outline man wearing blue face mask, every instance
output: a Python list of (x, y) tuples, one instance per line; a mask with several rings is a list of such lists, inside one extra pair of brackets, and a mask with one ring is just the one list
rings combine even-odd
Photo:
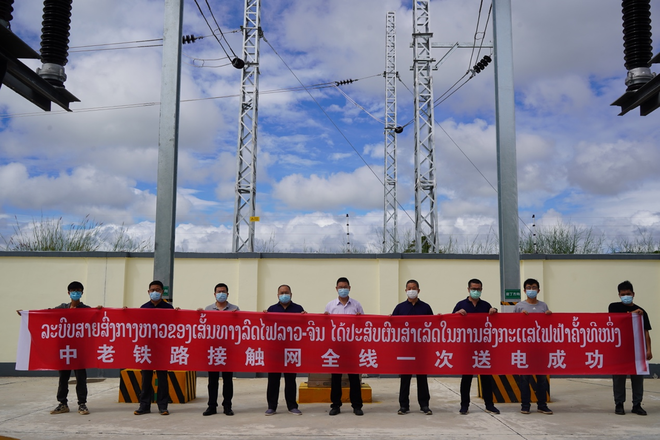
[[(153, 374), (153, 370), (141, 370), (142, 377), (140, 397), (139, 398), (140, 404), (138, 409), (134, 411), (134, 415), (142, 415), (150, 413), (151, 404), (154, 392), (152, 382)], [(158, 382), (157, 397), (157, 403), (160, 415), (169, 415), (168, 407), (169, 401), (169, 391), (168, 372), (165, 370), (156, 370)], [(148, 293), (150, 300), (140, 308), (165, 309), (173, 309), (173, 305), (162, 299), (164, 288), (162, 281), (154, 280), (149, 285)]]
[[(651, 328), (649, 317), (644, 309), (633, 303), (633, 300), (635, 295), (631, 281), (624, 281), (618, 285), (618, 291), (620, 302), (611, 303), (608, 308), (608, 313), (634, 313), (642, 315), (646, 344), (646, 356), (647, 360), (652, 360), (651, 340), (649, 332)], [(632, 401), (633, 405), (631, 411), (636, 414), (645, 416), (648, 413), (640, 406), (643, 398), (643, 384), (644, 376), (638, 375), (630, 375), (632, 390)], [(626, 394), (625, 384), (626, 380), (626, 375), (613, 375), (613, 391), (615, 403), (615, 414), (620, 415), (625, 415), (624, 405)]]
[[(492, 315), (497, 313), (497, 309), (492, 307), (488, 302), (480, 299), (483, 286), (482, 282), (478, 279), (472, 279), (468, 281), (468, 289), (469, 294), (467, 298), (457, 303), (452, 312), (464, 316), (470, 313), (488, 313)], [(493, 404), (492, 379), (492, 375), (481, 375), (482, 392), (484, 400), (486, 412), (496, 414), (501, 413)], [(473, 375), (462, 375), (460, 389), (461, 399), (460, 414), (467, 415), (470, 402), (470, 392)]]
[[(239, 307), (228, 302), (229, 291), (227, 285), (223, 283), (218, 283), (214, 289), (214, 294), (215, 302), (203, 309), (207, 311), (239, 311)], [(208, 392), (209, 396), (207, 409), (203, 413), (204, 416), (212, 415), (217, 413), (217, 405), (220, 371), (208, 371)], [(226, 372), (222, 372), (223, 384), (223, 399), (222, 403), (223, 409), (223, 413), (228, 416), (235, 415), (232, 409), (233, 387), (233, 372)]]
[[(356, 300), (349, 297), (350, 291), (350, 281), (345, 277), (341, 277), (337, 280), (336, 287), (338, 297), (327, 304), (325, 308), (324, 314), (350, 314), (359, 315), (364, 314), (361, 304)], [(350, 399), (354, 414), (361, 417), (364, 414), (362, 409), (363, 403), (361, 393), (361, 389), (360, 378), (358, 374), (348, 374), (350, 389)], [(332, 403), (329, 415), (334, 416), (340, 413), (342, 391), (341, 382), (342, 374), (331, 374), (331, 399)]]
[[(542, 313), (549, 315), (552, 313), (545, 302), (538, 300), (537, 296), (540, 291), (540, 284), (536, 279), (528, 278), (523, 284), (527, 300), (518, 302), (514, 308), (514, 313), (522, 313), (526, 315), (530, 313)], [(536, 393), (538, 398), (537, 405), (537, 412), (548, 415), (554, 414), (547, 406), (547, 398), (548, 384), (546, 375), (536, 375), (537, 382)], [(519, 375), (519, 386), (521, 394), (521, 414), (530, 414), (531, 402), (531, 396), (530, 383), (533, 379), (533, 375)]]
[[(67, 398), (68, 394), (68, 382), (71, 375), (71, 370), (60, 370), (57, 397), (59, 404), (50, 414), (60, 414), (69, 412), (68, 402)], [(89, 411), (86, 405), (87, 396), (88, 392), (87, 387), (87, 374), (85, 369), (73, 370), (76, 378), (76, 390), (78, 402), (78, 412), (82, 415), (88, 415)], [(53, 308), (56, 309), (69, 309), (90, 308), (90, 306), (84, 304), (81, 300), (84, 289), (83, 284), (77, 281), (73, 281), (68, 286), (68, 293), (70, 298), (70, 302), (65, 302)]]
[[(282, 374), (284, 375), (285, 387), (284, 394), (289, 414), (302, 415), (302, 413), (298, 408), (298, 404), (296, 400), (296, 373), (284, 373), (268, 373), (267, 398), (268, 408), (264, 415), (269, 416), (275, 415), (278, 404), (278, 400), (280, 387), (280, 381)], [(282, 285), (277, 288), (278, 303), (271, 306), (265, 311), (268, 313), (306, 313), (301, 305), (297, 304), (292, 301), (292, 292), (290, 286), (286, 285)]]

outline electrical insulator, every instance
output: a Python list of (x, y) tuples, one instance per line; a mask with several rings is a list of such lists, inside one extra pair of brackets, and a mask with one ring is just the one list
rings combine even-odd
[(182, 37), (182, 44), (188, 44), (193, 43), (199, 38), (192, 35), (186, 35)]
[(344, 80), (336, 82), (336, 86), (344, 85), (352, 83), (357, 80), (350, 79), (348, 80)]
[(234, 68), (239, 69), (239, 70), (244, 68), (245, 64), (245, 62), (241, 59), (237, 57), (233, 59), (232, 59), (231, 63)]

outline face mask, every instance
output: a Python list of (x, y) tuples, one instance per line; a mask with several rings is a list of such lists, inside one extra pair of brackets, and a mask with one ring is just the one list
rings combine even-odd
[(631, 295), (625, 295), (620, 297), (622, 302), (627, 305), (632, 304), (633, 300), (633, 296)]
[(73, 291), (69, 292), (70, 296), (71, 299), (75, 301), (76, 301), (80, 300), (83, 293), (84, 292), (78, 291)]
[(152, 301), (158, 301), (161, 299), (162, 295), (162, 293), (157, 291), (152, 291), (148, 293)]
[(407, 297), (410, 299), (416, 299), (418, 296), (418, 291), (416, 290), (408, 290), (407, 292), (406, 290)]
[(221, 303), (223, 303), (227, 301), (228, 294), (225, 292), (219, 292), (215, 294), (216, 300)]
[(538, 293), (538, 291), (534, 290), (526, 290), (525, 292), (527, 297), (533, 299), (537, 297)]
[(345, 288), (341, 288), (337, 290), (339, 297), (344, 298), (345, 298), (349, 296), (349, 289)]
[(470, 297), (473, 299), (479, 299), (481, 295), (481, 291), (475, 290), (470, 290)]
[(291, 300), (291, 295), (289, 294), (283, 294), (279, 296), (279, 299), (280, 303), (285, 304), (289, 303)]

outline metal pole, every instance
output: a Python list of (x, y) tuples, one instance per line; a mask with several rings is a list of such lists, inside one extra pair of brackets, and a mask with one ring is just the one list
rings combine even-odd
[(163, 39), (163, 54), (159, 138), (155, 242), (154, 265), (154, 278), (162, 281), (165, 287), (166, 294), (164, 298), (171, 301), (173, 297), (173, 274), (175, 239), (175, 227), (177, 178), (178, 139), (180, 96), (180, 80), (183, 0), (165, 0), (164, 28)]
[(501, 301), (520, 301), (520, 271), (517, 172), (515, 134), (515, 113), (511, 9), (511, 0), (493, 0), (494, 55), (497, 144), (498, 185), (500, 276)]

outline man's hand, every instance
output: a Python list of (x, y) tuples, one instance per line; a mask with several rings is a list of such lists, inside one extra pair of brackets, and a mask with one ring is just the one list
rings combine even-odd
[(643, 314), (643, 310), (641, 309), (637, 309), (633, 311), (630, 313), (635, 313), (641, 315)]
[(468, 313), (463, 309), (461, 309), (454, 313), (459, 314), (464, 316)]
[(647, 351), (647, 355), (646, 357), (649, 362), (652, 358), (652, 354), (651, 349), (648, 349)]
[(544, 313), (547, 315), (551, 315), (552, 313), (552, 311), (548, 310)]
[(498, 309), (496, 308), (492, 308), (489, 310), (489, 314), (492, 315), (496, 314), (498, 313)]
[(527, 315), (530, 313), (526, 310), (522, 310), (521, 313)]
[(20, 317), (21, 315), (22, 310), (16, 310), (17, 313)]

